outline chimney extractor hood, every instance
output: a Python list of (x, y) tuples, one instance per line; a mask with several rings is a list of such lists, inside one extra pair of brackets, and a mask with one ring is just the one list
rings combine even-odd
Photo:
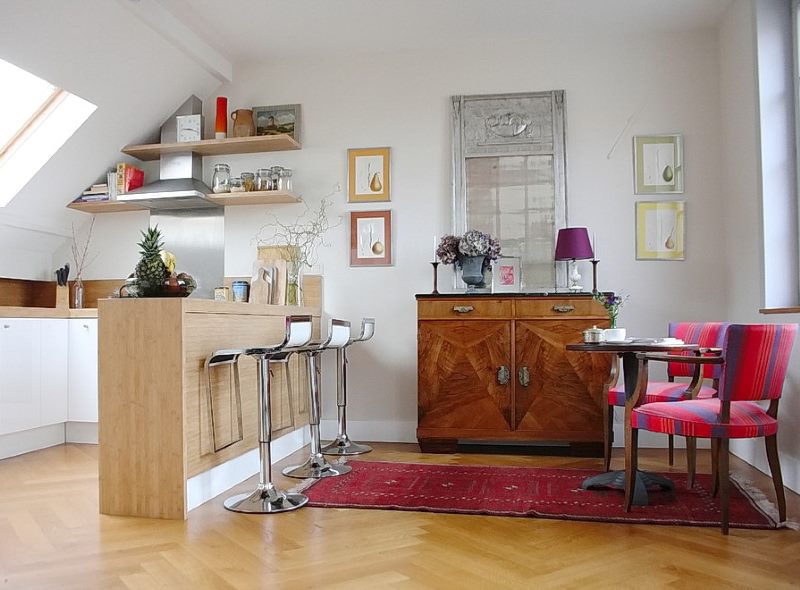
[[(188, 150), (184, 152), (167, 154), (162, 153), (160, 157), (160, 180), (117, 196), (117, 200), (135, 203), (151, 209), (173, 209), (212, 208), (220, 206), (205, 197), (213, 191), (202, 180), (202, 157)], [(177, 127), (176, 116), (181, 115), (200, 115), (202, 111), (202, 102), (196, 96), (192, 96), (174, 113), (164, 123), (161, 128), (161, 143), (177, 143)]]

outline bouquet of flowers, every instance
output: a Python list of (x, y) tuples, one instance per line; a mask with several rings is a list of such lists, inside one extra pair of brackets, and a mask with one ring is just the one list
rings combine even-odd
[(462, 236), (447, 235), (442, 237), (436, 251), (437, 258), (444, 264), (454, 263), (458, 266), (463, 258), (475, 256), (484, 256), (483, 267), (488, 267), (492, 260), (497, 259), (501, 251), (499, 242), (489, 234), (473, 229), (468, 231)]
[(616, 328), (618, 314), (620, 308), (629, 297), (628, 295), (598, 292), (594, 294), (593, 298), (601, 304), (605, 309), (609, 317), (611, 329)]

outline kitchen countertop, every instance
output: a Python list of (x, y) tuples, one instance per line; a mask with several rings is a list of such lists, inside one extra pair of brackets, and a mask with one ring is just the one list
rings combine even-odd
[(97, 318), (97, 308), (79, 309), (55, 308), (31, 307), (0, 306), (0, 317), (11, 318)]

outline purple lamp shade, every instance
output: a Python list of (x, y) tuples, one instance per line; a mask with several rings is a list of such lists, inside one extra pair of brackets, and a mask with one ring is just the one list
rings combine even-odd
[(568, 260), (589, 259), (593, 259), (593, 250), (586, 227), (572, 227), (560, 229), (558, 233), (554, 259), (557, 260)]

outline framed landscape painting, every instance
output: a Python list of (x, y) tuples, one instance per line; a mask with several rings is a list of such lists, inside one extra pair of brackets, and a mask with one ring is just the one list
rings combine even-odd
[(288, 105), (263, 106), (253, 107), (253, 116), (256, 126), (256, 136), (270, 135), (287, 134), (297, 141), (299, 141), (300, 122), (300, 104), (290, 104)]

